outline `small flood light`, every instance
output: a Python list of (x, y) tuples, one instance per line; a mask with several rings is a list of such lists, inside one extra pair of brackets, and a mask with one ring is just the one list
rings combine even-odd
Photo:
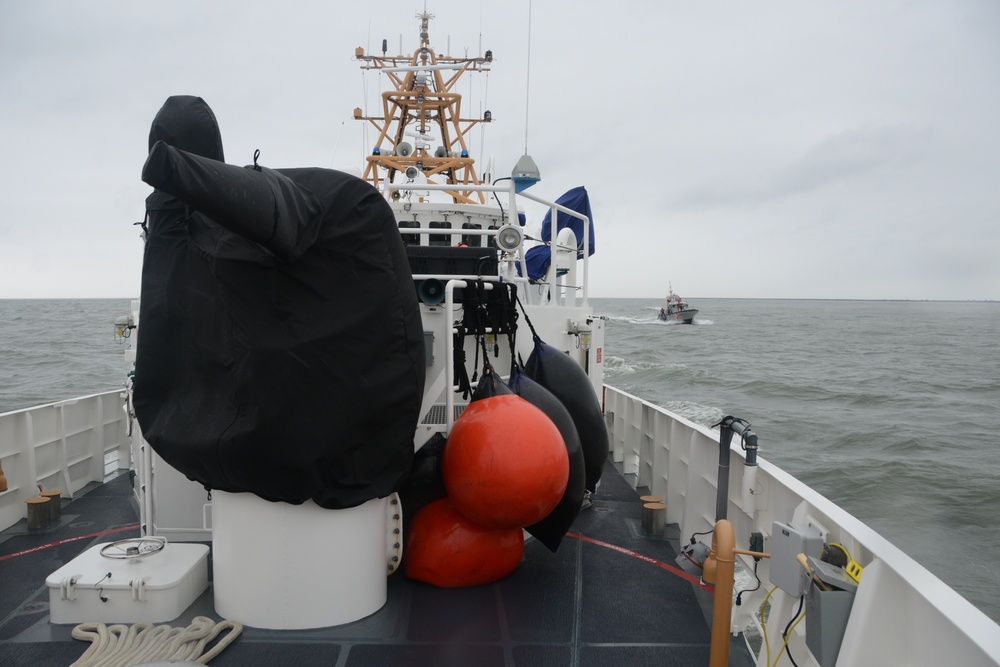
[(519, 227), (511, 225), (505, 225), (497, 232), (496, 239), (497, 246), (502, 250), (506, 252), (512, 252), (519, 248), (523, 239), (523, 233)]

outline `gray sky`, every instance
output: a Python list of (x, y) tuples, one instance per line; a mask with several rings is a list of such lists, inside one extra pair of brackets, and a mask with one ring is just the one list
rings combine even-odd
[[(529, 1), (430, 0), (432, 45), (441, 53), (493, 51), (496, 60), (487, 81), (462, 89), (467, 110), (490, 109), (494, 117), (482, 151), (494, 156), (497, 174), (507, 174), (526, 145), (543, 174), (533, 191), (552, 199), (577, 184), (588, 187), (597, 228), (591, 290), (598, 297), (663, 297), (669, 281), (685, 297), (941, 299), (1000, 299), (1000, 2), (993, 0), (694, 2), (687, 0), (535, 0), (531, 7), (530, 72), (526, 85)], [(246, 165), (259, 147), (264, 166), (357, 167), (370, 147), (351, 110), (376, 98), (378, 79), (363, 77), (353, 56), (357, 45), (379, 52), (384, 37), (391, 52), (416, 48), (418, 0), (383, 0), (377, 3), (236, 1), (0, 0), (0, 297), (138, 297), (143, 246), (136, 230), (149, 189), (140, 179), (151, 119), (169, 94), (198, 94), (212, 106), (221, 125), (227, 162)]]

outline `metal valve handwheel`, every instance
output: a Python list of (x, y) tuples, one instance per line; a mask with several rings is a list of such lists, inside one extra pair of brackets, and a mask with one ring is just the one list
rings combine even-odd
[(166, 539), (162, 537), (145, 537), (141, 538), (131, 538), (110, 543), (101, 548), (100, 552), (101, 556), (114, 559), (130, 559), (137, 558), (158, 552), (163, 549), (166, 543)]

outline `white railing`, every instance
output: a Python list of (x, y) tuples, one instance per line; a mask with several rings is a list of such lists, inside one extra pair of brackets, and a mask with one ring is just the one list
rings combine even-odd
[[(765, 535), (765, 551), (769, 550), (771, 529), (775, 522), (819, 527), (826, 542), (842, 544), (864, 568), (836, 665), (1000, 665), (1000, 627), (946, 584), (865, 524), (794, 477), (761, 459), (754, 475), (751, 513), (743, 511), (744, 454), (736, 437), (730, 447), (728, 518), (735, 528), (737, 548), (747, 549), (752, 530)], [(605, 412), (614, 462), (667, 504), (666, 523), (678, 523), (682, 545), (694, 534), (711, 530), (715, 523), (719, 462), (719, 433), (617, 389), (605, 385)], [(749, 626), (761, 629), (755, 613), (770, 588), (770, 561), (764, 558), (757, 566), (762, 585), (757, 593), (743, 596), (743, 604), (735, 611), (732, 628), (738, 632)], [(799, 599), (778, 589), (770, 599), (772, 618), (793, 619)], [(805, 643), (805, 623), (799, 623), (788, 644), (799, 666), (817, 665)], [(766, 626), (774, 661), (782, 642), (783, 621)], [(748, 557), (739, 556), (747, 572), (754, 566)], [(762, 647), (757, 657), (759, 665), (767, 661)], [(784, 655), (776, 665), (792, 665)], [(708, 534), (700, 539), (707, 544), (712, 540)]]
[(0, 459), (9, 488), (0, 494), (0, 530), (5, 530), (27, 516), (25, 500), (38, 495), (40, 485), (46, 490), (63, 490), (63, 497), (70, 498), (90, 482), (101, 482), (117, 469), (128, 469), (130, 464), (130, 445), (126, 431), (127, 419), (124, 409), (123, 391), (116, 390), (0, 414)]
[[(508, 195), (508, 210), (514, 212), (505, 223), (513, 225), (517, 215), (516, 198), (523, 198), (550, 208), (550, 241), (552, 269), (547, 276), (548, 294), (555, 298), (564, 291), (571, 295), (570, 304), (575, 306), (578, 298), (582, 307), (588, 307), (589, 291), (590, 221), (589, 217), (566, 207), (524, 191), (516, 192), (514, 181), (510, 180), (500, 185), (480, 184), (395, 183), (384, 182), (385, 192), (426, 191), (468, 191), (489, 192)], [(573, 261), (566, 263), (571, 269), (570, 281), (562, 281), (556, 266), (559, 247), (557, 223), (559, 212), (580, 220), (584, 231), (582, 275), (577, 285), (576, 256), (577, 248), (562, 249), (572, 251)], [(441, 235), (447, 234), (462, 235), (480, 235), (488, 238), (497, 236), (499, 229), (475, 230), (451, 230), (439, 228), (401, 228), (400, 232), (406, 234)], [(527, 268), (523, 254), (517, 260), (522, 276), (527, 276)], [(511, 275), (505, 279), (521, 282), (523, 281)], [(530, 291), (526, 295), (533, 304)]]

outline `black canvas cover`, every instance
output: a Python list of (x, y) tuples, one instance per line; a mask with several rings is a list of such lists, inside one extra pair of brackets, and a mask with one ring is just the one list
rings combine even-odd
[(199, 97), (169, 97), (153, 121), (142, 179), (156, 189), (147, 200), (147, 236), (143, 265), (134, 395), (135, 412), (146, 439), (169, 464), (212, 489), (252, 492), (265, 499), (299, 504), (310, 498), (324, 508), (349, 508), (395, 491), (409, 470), (425, 377), (422, 327), (410, 270), (392, 212), (374, 187), (351, 175), (320, 168), (277, 169), (224, 164), (221, 137), (213, 112)]

